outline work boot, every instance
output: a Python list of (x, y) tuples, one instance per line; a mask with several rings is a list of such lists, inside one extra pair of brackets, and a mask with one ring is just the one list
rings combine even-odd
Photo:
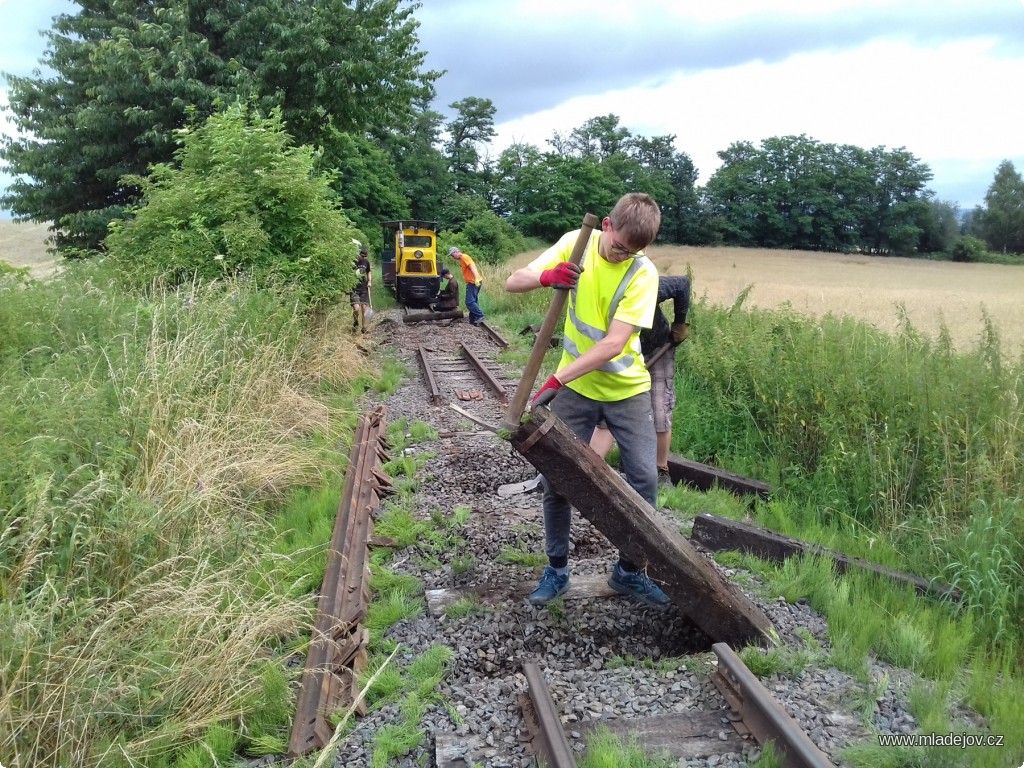
[(538, 587), (527, 597), (533, 606), (544, 606), (565, 592), (569, 586), (569, 574), (559, 575), (552, 566), (547, 565), (539, 581)]
[(631, 597), (647, 605), (654, 607), (663, 606), (670, 602), (668, 597), (644, 572), (629, 572), (622, 570), (620, 564), (616, 563), (612, 574), (608, 581), (608, 585), (618, 593)]
[(673, 487), (674, 485), (669, 470), (666, 468), (658, 467), (658, 485), (664, 487)]

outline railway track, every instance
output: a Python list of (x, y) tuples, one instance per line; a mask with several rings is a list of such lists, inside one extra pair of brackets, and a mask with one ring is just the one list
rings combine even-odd
[[(715, 661), (709, 663), (711, 644), (675, 613), (635, 607), (606, 588), (609, 543), (584, 520), (573, 522), (574, 584), (558, 611), (534, 608), (523, 598), (537, 575), (503, 556), (510, 551), (543, 552), (543, 530), (539, 523), (539, 495), (499, 498), (495, 489), (504, 482), (529, 479), (537, 472), (498, 438), (471, 426), (448, 406), (457, 403), (495, 424), (517, 382), (515, 370), (503, 371), (496, 355), (509, 345), (491, 328), (458, 322), (417, 326), (392, 322), (383, 340), (418, 367), (420, 376), (387, 400), (389, 417), (425, 421), (438, 431), (439, 439), (419, 449), (430, 452), (416, 503), (421, 520), (445, 516), (461, 505), (473, 509), (462, 544), (424, 556), (416, 545), (397, 557), (401, 570), (423, 581), (429, 610), (418, 619), (393, 626), (388, 638), (417, 652), (439, 642), (455, 650), (452, 672), (441, 690), (448, 702), (424, 719), (424, 742), (399, 765), (510, 767), (544, 764), (562, 768), (575, 764), (596, 724), (607, 725), (624, 738), (635, 737), (652, 751), (679, 755), (680, 765), (740, 766), (755, 745), (775, 740), (787, 766), (815, 768), (831, 765), (829, 758), (759, 683), (730, 649), (714, 649)], [(374, 731), (386, 726), (388, 713), (371, 711), (340, 749), (337, 766), (370, 766)], [(685, 675), (643, 667), (622, 671), (609, 660), (679, 659)], [(468, 596), (481, 605), (480, 613), (453, 619), (449, 608)], [(623, 694), (622, 678), (632, 681)], [(472, 559), (470, 569), (455, 566)]]

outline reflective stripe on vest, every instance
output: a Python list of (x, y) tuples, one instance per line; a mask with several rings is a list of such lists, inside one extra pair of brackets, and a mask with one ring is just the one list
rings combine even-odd
[[(578, 286), (574, 286), (570, 291), (569, 318), (574, 328), (583, 336), (595, 342), (599, 341), (607, 336), (608, 331), (589, 324), (579, 318), (575, 313), (576, 294)], [(630, 282), (643, 265), (640, 258), (635, 258), (621, 279), (609, 307), (607, 326), (609, 330), (618, 307)], [(632, 354), (628, 354), (618, 359), (610, 361), (596, 370), (610, 373), (621, 373), (633, 365), (635, 358)], [(574, 359), (578, 358), (580, 354), (578, 347), (567, 334), (563, 340), (563, 348)]]

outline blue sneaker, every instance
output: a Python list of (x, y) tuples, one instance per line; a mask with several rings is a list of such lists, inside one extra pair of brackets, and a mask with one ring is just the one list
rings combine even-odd
[(569, 575), (559, 575), (551, 565), (545, 567), (537, 588), (527, 597), (533, 606), (543, 606), (563, 594), (569, 587)]
[(642, 571), (633, 573), (622, 570), (617, 562), (612, 574), (608, 581), (608, 585), (618, 593), (634, 598), (650, 606), (657, 607), (664, 606), (670, 602), (668, 596)]

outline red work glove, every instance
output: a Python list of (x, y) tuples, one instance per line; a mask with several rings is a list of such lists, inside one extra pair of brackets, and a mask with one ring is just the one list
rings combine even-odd
[(532, 405), (535, 407), (549, 404), (554, 398), (562, 384), (556, 376), (552, 375), (537, 392), (532, 401)]
[(560, 262), (556, 267), (543, 271), (540, 276), (540, 282), (543, 287), (552, 287), (558, 289), (570, 289), (576, 286), (580, 273), (583, 271), (581, 267), (570, 262)]

